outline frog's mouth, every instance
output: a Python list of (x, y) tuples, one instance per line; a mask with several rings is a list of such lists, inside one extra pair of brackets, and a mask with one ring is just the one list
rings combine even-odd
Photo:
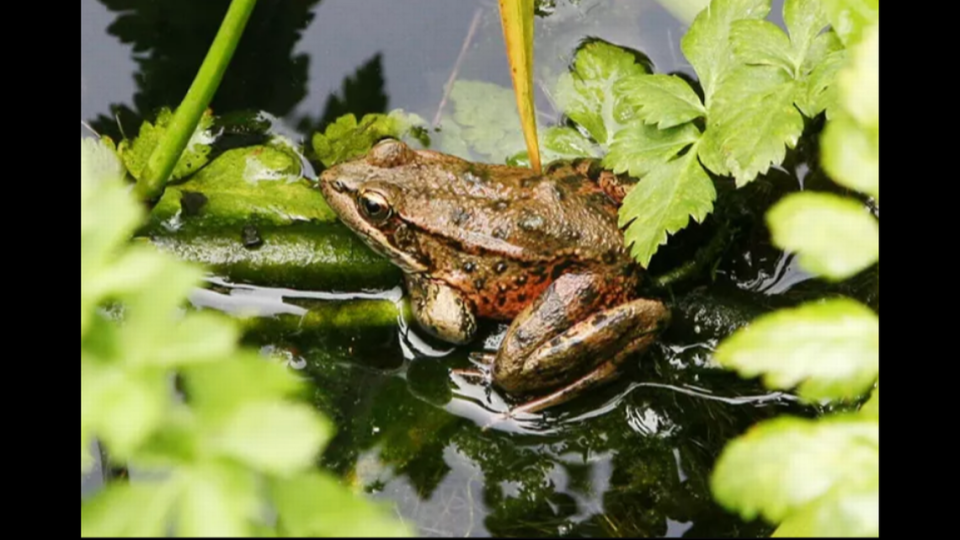
[(345, 225), (353, 231), (374, 251), (389, 259), (393, 263), (407, 273), (419, 273), (427, 271), (427, 267), (411, 255), (395, 247), (389, 234), (372, 224), (360, 214), (356, 201), (357, 190), (331, 180), (321, 177), (320, 187), (328, 203)]

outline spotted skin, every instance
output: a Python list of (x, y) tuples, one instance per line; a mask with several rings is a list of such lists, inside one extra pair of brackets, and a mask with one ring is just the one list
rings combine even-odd
[(541, 177), (525, 168), (478, 164), (430, 151), (415, 151), (399, 141), (380, 142), (365, 158), (332, 167), (321, 175), (320, 188), (339, 218), (368, 244), (403, 269), (416, 320), (425, 331), (453, 343), (465, 343), (474, 336), (477, 318), (513, 321), (492, 365), (492, 382), (513, 395), (532, 395), (557, 390), (534, 403), (559, 403), (557, 396), (569, 396), (609, 379), (628, 351), (641, 351), (670, 317), (662, 302), (634, 299), (643, 272), (629, 255), (618, 221), (618, 207), (632, 186), (632, 180), (603, 171), (596, 159), (552, 163)]

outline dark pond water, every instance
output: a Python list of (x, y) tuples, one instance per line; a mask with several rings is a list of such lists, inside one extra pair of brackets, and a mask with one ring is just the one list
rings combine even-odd
[[(761, 218), (764, 207), (798, 184), (827, 186), (818, 170), (815, 143), (806, 139), (783, 166), (731, 198), (717, 213), (729, 216), (737, 235), (709, 276), (673, 289), (666, 299), (675, 309), (675, 324), (651, 353), (630, 361), (625, 376), (615, 383), (557, 409), (515, 421), (494, 422), (505, 400), (481, 385), (450, 376), (449, 368), (469, 366), (467, 353), (495, 345), (504, 328), (489, 325), (474, 347), (455, 348), (423, 338), (402, 319), (400, 326), (356, 332), (318, 333), (266, 330), (250, 334), (250, 343), (288, 355), (292, 366), (316, 380), (316, 405), (336, 422), (340, 431), (323, 458), (324, 464), (375, 497), (392, 502), (398, 514), (425, 535), (450, 536), (761, 536), (771, 531), (761, 523), (746, 524), (713, 504), (708, 487), (710, 468), (725, 443), (761, 419), (784, 413), (809, 414), (791, 396), (768, 392), (714, 367), (709, 356), (718, 339), (761, 312), (838, 291), (872, 301), (869, 275), (832, 291), (798, 270), (792, 258), (772, 248)], [(340, 114), (374, 112), (402, 108), (432, 120), (444, 100), (444, 85), (452, 76), (510, 86), (495, 0), (262, 0), (212, 107), (219, 112), (252, 109), (270, 112), (302, 139)], [(114, 137), (132, 133), (157, 107), (179, 103), (223, 14), (228, 0), (81, 0), (81, 120)], [(565, 69), (578, 42), (593, 35), (647, 54), (660, 72), (691, 72), (678, 49), (684, 26), (652, 0), (582, 1), (538, 22), (537, 71), (543, 77)], [(214, 280), (217, 288), (202, 303), (230, 311), (243, 306), (280, 314), (360, 298), (399, 300), (401, 289), (345, 295), (253, 287)], [(664, 271), (690, 257), (717, 226), (709, 220), (673, 239), (650, 271)], [(82, 494), (97, 487), (96, 474), (82, 481)]]

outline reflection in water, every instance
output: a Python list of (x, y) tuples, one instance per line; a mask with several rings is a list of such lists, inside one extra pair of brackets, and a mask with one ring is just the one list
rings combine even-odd
[[(125, 0), (98, 0), (117, 16), (107, 31), (122, 43), (132, 45), (137, 68), (134, 78), (137, 86), (132, 108), (125, 104), (114, 104), (110, 115), (102, 114), (92, 122), (98, 131), (116, 138), (121, 136), (113, 116), (118, 115), (125, 131), (135, 132), (143, 119), (151, 117), (158, 108), (176, 106), (186, 93), (220, 25), (230, 0), (170, 0), (131, 3)], [(309, 55), (293, 53), (303, 31), (313, 20), (313, 13), (322, 0), (274, 1), (258, 2), (231, 63), (211, 106), (218, 111), (249, 109), (262, 110), (281, 117), (286, 116), (307, 94)]]
[[(787, 395), (757, 393), (758, 386), (716, 369), (688, 364), (681, 359), (683, 348), (671, 340), (640, 361), (627, 380), (544, 413), (492, 423), (510, 402), (482, 382), (451, 377), (450, 368), (470, 365), (468, 354), (498, 340), (503, 326), (490, 327), (470, 350), (438, 348), (411, 328), (399, 324), (389, 332), (403, 338), (385, 341), (377, 354), (343, 355), (340, 343), (355, 345), (348, 336), (318, 327), (297, 338), (301, 343), (313, 341), (324, 346), (296, 348), (304, 373), (316, 380), (315, 403), (338, 423), (338, 433), (323, 458), (324, 464), (376, 497), (391, 500), (401, 516), (416, 523), (421, 533), (433, 536), (545, 535), (638, 536), (678, 535), (701, 527), (707, 534), (752, 536), (768, 532), (762, 525), (745, 525), (715, 505), (709, 495), (707, 479), (714, 459), (725, 443), (757, 420), (789, 409), (805, 415)], [(306, 296), (319, 306), (370, 300), (374, 298), (237, 286), (216, 279), (221, 309), (235, 309), (245, 301), (273, 313), (298, 307)], [(397, 289), (375, 298), (398, 301)], [(271, 342), (281, 351), (287, 338), (274, 338)], [(687, 344), (703, 337), (689, 334)], [(403, 346), (416, 340), (418, 347)]]

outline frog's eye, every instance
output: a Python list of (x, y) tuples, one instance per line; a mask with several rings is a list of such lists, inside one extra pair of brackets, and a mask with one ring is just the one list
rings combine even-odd
[(359, 194), (358, 203), (361, 213), (368, 219), (375, 222), (382, 222), (389, 218), (392, 214), (392, 210), (386, 198), (380, 193), (373, 191), (363, 191)]

